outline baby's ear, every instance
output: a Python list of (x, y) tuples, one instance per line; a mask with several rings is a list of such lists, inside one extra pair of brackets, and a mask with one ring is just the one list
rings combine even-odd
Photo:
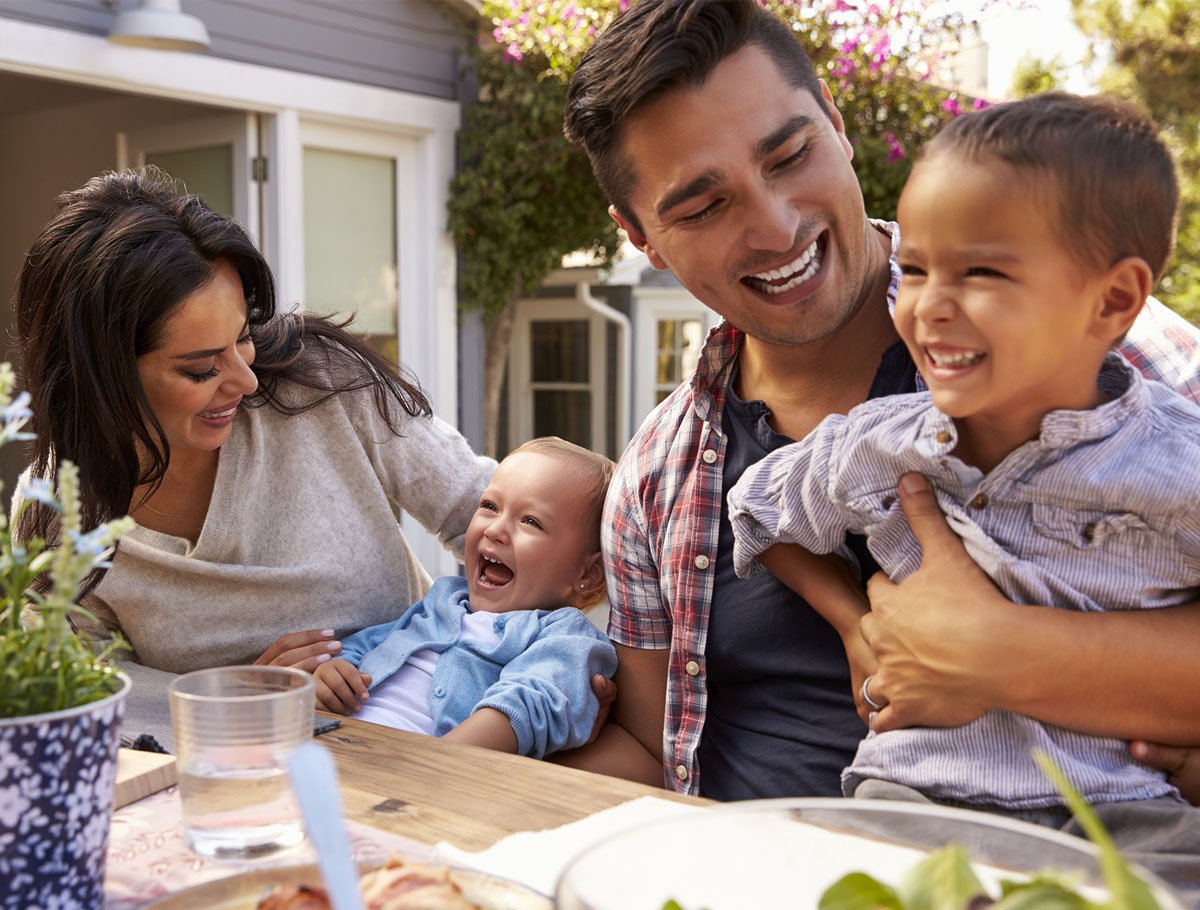
[(602, 556), (601, 551), (597, 550), (588, 557), (586, 561), (578, 583), (582, 586), (584, 592), (592, 591), (601, 587), (605, 583)]
[(1101, 303), (1096, 316), (1098, 332), (1115, 342), (1124, 336), (1135, 320), (1149, 295), (1154, 282), (1153, 274), (1148, 264), (1140, 257), (1126, 257), (1109, 268), (1105, 273), (1101, 290)]

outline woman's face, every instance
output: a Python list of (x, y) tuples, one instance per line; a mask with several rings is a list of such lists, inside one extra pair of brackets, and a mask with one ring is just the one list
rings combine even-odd
[(154, 415), (163, 428), (172, 451), (215, 451), (226, 441), (240, 400), (257, 389), (257, 378), (250, 368), (256, 352), (248, 331), (247, 310), (241, 281), (235, 268), (224, 259), (217, 262), (211, 282), (185, 299), (165, 324), (161, 346), (136, 359), (141, 382)]

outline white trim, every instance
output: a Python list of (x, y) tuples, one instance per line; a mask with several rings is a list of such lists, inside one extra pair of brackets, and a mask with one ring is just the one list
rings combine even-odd
[(638, 426), (655, 406), (657, 355), (657, 323), (661, 320), (681, 320), (698, 319), (702, 322), (701, 342), (707, 336), (708, 332), (720, 319), (716, 314), (697, 300), (685, 288), (655, 287), (634, 287), (635, 330), (634, 334), (633, 421)]
[(121, 46), (100, 37), (0, 18), (0, 70), (65, 81), (129, 93), (209, 104), (229, 108), (274, 112), (291, 109), (334, 122), (353, 124), (375, 123), (415, 132), (454, 131), (459, 123), (459, 103), (409, 93), (190, 53), (153, 50)]
[(604, 452), (609, 446), (606, 418), (609, 378), (606, 374), (606, 344), (608, 319), (585, 305), (577, 297), (544, 299), (523, 299), (518, 302), (513, 326), (508, 369), (508, 442), (513, 448), (534, 436), (532, 399), (530, 326), (533, 321), (583, 321), (588, 323), (589, 372), (586, 383), (539, 383), (540, 388), (586, 389), (592, 397), (591, 418), (591, 448)]
[(232, 186), (233, 216), (247, 231), (256, 244), (260, 243), (261, 229), (257, 182), (251, 177), (250, 160), (258, 155), (257, 117), (254, 113), (233, 111), (219, 116), (137, 128), (119, 134), (117, 168), (122, 169), (145, 164), (146, 153), (176, 151), (224, 143), (232, 145)]

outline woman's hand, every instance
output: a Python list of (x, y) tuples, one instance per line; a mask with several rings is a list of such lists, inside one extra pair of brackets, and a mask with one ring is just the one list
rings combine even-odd
[(883, 705), (871, 727), (878, 732), (916, 725), (944, 727), (962, 725), (978, 718), (993, 705), (989, 674), (1015, 671), (1003, 661), (1005, 625), (1015, 610), (967, 553), (960, 539), (950, 529), (927, 482), (920, 475), (910, 474), (900, 480), (900, 501), (923, 553), (920, 568), (898, 585), (879, 572), (869, 580), (867, 591), (872, 611), (861, 620), (861, 634), (880, 663), (869, 688), (873, 700)]
[(334, 631), (330, 629), (323, 630), (306, 630), (287, 634), (281, 637), (264, 651), (254, 663), (291, 667), (311, 673), (341, 650), (341, 643), (333, 639)]
[(1176, 747), (1162, 745), (1134, 739), (1130, 745), (1130, 752), (1136, 760), (1167, 772), (1169, 782), (1178, 788), (1184, 798), (1194, 805), (1200, 806), (1200, 748)]

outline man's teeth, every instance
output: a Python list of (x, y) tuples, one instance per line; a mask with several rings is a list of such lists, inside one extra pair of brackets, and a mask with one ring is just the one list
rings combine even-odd
[(236, 412), (237, 406), (221, 411), (211, 411), (201, 412), (200, 417), (207, 419), (220, 419), (231, 416)]
[[(819, 253), (818, 241), (814, 241), (803, 253), (790, 263), (778, 269), (752, 275), (756, 288), (768, 294), (781, 294), (802, 284), (813, 277), (821, 265), (821, 257)], [(782, 281), (782, 284), (772, 283)]]
[(927, 350), (928, 356), (935, 366), (958, 368), (972, 365), (982, 360), (985, 356), (984, 352), (973, 352), (967, 351), (950, 353)]

